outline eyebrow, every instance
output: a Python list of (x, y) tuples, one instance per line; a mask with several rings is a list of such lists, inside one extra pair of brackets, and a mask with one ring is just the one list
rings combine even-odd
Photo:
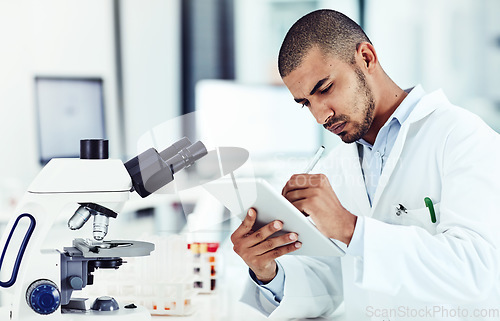
[(325, 82), (330, 78), (328, 77), (326, 77), (318, 81), (312, 90), (311, 89), (310, 95), (313, 95), (324, 83)]
[[(310, 95), (311, 95), (315, 94), (318, 89), (328, 80), (329, 80), (329, 78), (328, 76), (318, 81), (312, 90), (311, 89)], [(294, 99), (297, 103), (301, 103), (305, 101), (307, 99), (303, 98), (294, 98)]]

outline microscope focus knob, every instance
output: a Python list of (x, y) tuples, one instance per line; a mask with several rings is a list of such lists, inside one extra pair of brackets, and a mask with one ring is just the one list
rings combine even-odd
[(82, 278), (78, 276), (73, 276), (68, 279), (70, 287), (74, 290), (81, 290), (83, 289), (83, 285), (84, 283)]
[(58, 309), (60, 305), (61, 297), (60, 292), (56, 284), (49, 280), (42, 279), (34, 282), (28, 287), (26, 294), (26, 299), (28, 304), (36, 313), (44, 315), (50, 314), (54, 312)]

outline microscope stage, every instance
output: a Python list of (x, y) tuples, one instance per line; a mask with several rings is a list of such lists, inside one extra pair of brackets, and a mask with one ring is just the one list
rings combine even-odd
[(99, 241), (100, 242), (78, 238), (73, 241), (73, 246), (82, 252), (83, 257), (88, 258), (132, 257), (145, 256), (149, 255), (153, 251), (155, 247), (153, 243), (145, 242), (141, 241), (127, 240)]

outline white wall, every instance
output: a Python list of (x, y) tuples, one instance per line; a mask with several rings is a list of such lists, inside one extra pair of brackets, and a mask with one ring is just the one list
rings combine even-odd
[(277, 59), (280, 47), (285, 35), (294, 22), (311, 11), (322, 8), (331, 8), (342, 12), (354, 20), (358, 20), (359, 13), (356, 0), (308, 0), (294, 1), (272, 0), (235, 0), (235, 41), (236, 79), (240, 82), (262, 84), (277, 83), (282, 85), (277, 66)]
[(180, 111), (180, 53), (180, 0), (151, 0), (147, 1), (121, 0), (122, 48), (126, 130), (126, 151), (121, 150), (118, 111), (113, 10), (113, 0), (90, 0), (80, 1), (58, 0), (22, 0), (10, 1), (0, 0), (0, 105), (0, 145), (3, 151), (0, 161), (0, 210), (7, 198), (23, 192), (40, 169), (38, 161), (37, 130), (35, 114), (34, 75), (57, 76), (81, 76), (102, 77), (104, 81), (104, 95), (106, 112), (107, 134), (110, 141), (110, 156), (114, 158), (127, 158), (137, 152), (137, 141), (142, 134), (160, 123), (178, 115)]
[(428, 91), (442, 88), (449, 97), (452, 102), (472, 110), (481, 116), (496, 130), (500, 130), (500, 114), (495, 106), (500, 100), (500, 62), (500, 47), (498, 43), (500, 36), (500, 26), (498, 19), (500, 12), (500, 0), (418, 0), (410, 1), (403, 7), (398, 0), (367, 0), (367, 32), (377, 50), (380, 62), (386, 71), (400, 86), (407, 88), (419, 83)]
[[(63, 76), (98, 76), (104, 78), (105, 92), (106, 118), (108, 122), (108, 136), (113, 141), (116, 137), (116, 104), (113, 33), (111, 20), (112, 12), (111, 0), (68, 1), (64, 0), (17, 0), (15, 1), (0, 1), (0, 77), (0, 115), (2, 122), (0, 129), (0, 145), (3, 151), (0, 161), (2, 172), (0, 179), (0, 197), (11, 191), (10, 184), (19, 185), (23, 191), (39, 170), (34, 99), (34, 75)], [(117, 156), (118, 150), (111, 144), (111, 153)]]
[(180, 0), (150, 0), (146, 1), (130, 0), (121, 0), (123, 66), (124, 84), (126, 134), (127, 140), (126, 153), (128, 157), (133, 156), (138, 152), (137, 142), (142, 135), (154, 127), (180, 114), (180, 50), (181, 46), (180, 37)]

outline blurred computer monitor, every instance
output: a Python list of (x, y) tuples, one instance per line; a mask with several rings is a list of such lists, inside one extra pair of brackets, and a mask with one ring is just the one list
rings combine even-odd
[(79, 143), (81, 139), (100, 138), (106, 138), (103, 91), (103, 83), (102, 78), (54, 77), (36, 76), (35, 81), (35, 103), (38, 132), (38, 142), (40, 161), (42, 165), (54, 158), (79, 157), (80, 147)]
[(224, 146), (233, 146), (246, 148), (249, 152), (253, 162), (258, 162), (278, 160), (282, 162), (299, 158), (309, 158), (322, 143), (321, 127), (314, 119), (307, 108), (303, 108), (295, 102), (292, 95), (285, 86), (259, 85), (250, 85), (224, 80), (203, 80), (196, 85), (196, 123), (197, 137), (211, 147)]

